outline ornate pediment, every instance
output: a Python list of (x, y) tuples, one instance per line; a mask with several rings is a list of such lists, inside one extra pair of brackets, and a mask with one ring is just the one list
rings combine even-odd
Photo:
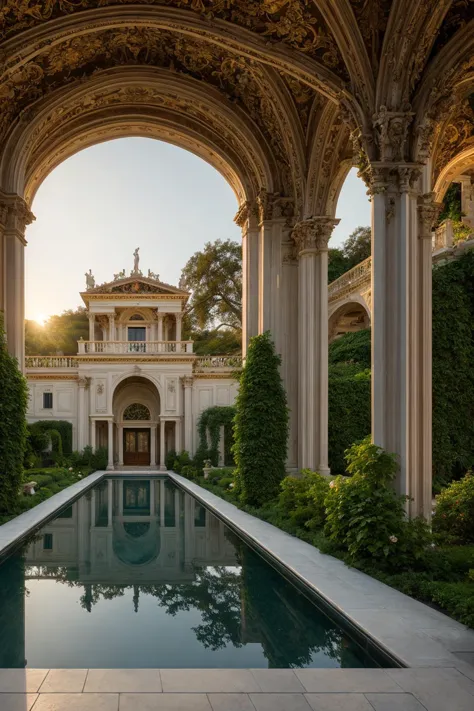
[(133, 276), (119, 279), (90, 288), (83, 295), (86, 301), (88, 296), (118, 294), (130, 294), (131, 296), (144, 294), (149, 295), (153, 294), (188, 297), (189, 293), (185, 291), (151, 278), (140, 276)]

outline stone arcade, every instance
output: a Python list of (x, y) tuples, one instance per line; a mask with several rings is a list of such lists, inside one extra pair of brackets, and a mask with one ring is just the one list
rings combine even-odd
[(193, 342), (182, 340), (182, 315), (190, 293), (163, 283), (151, 271), (146, 278), (140, 273), (135, 255), (135, 266), (128, 278), (123, 271), (111, 282), (96, 286), (91, 271), (86, 277), (88, 288), (81, 296), (88, 310), (89, 322), (89, 341), (79, 340), (77, 357), (51, 356), (26, 357), (26, 369), (30, 392), (28, 419), (32, 422), (49, 418), (69, 420), (73, 426), (73, 447), (81, 451), (87, 445), (108, 448), (108, 469), (127, 466), (165, 469), (166, 452), (185, 449), (193, 454), (197, 447), (197, 420), (203, 410), (213, 405), (228, 405), (234, 402), (238, 384), (232, 377), (232, 370), (241, 363), (238, 357), (199, 358), (193, 354)]
[(456, 176), (469, 175), (474, 163), (472, 99), (473, 91), (474, 4), (448, 0), (261, 0), (141, 0), (90, 0), (37, 2), (33, 0), (10, 0), (0, 11), (0, 162), (1, 308), (5, 313), (8, 347), (24, 363), (24, 251), (26, 226), (34, 219), (31, 210), (35, 193), (49, 171), (81, 148), (119, 136), (149, 136), (187, 148), (214, 165), (232, 185), (240, 205), (236, 219), (242, 228), (244, 263), (244, 352), (249, 336), (270, 329), (281, 357), (291, 413), (291, 428), (288, 465), (327, 470), (327, 348), (328, 344), (327, 247), (334, 226), (339, 191), (351, 166), (357, 164), (373, 198), (372, 288), (373, 360), (372, 420), (374, 441), (399, 456), (398, 489), (412, 497), (411, 513), (431, 514), (431, 230), (447, 187)]

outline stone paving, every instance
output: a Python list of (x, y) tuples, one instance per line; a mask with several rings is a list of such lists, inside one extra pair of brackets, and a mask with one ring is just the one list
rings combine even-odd
[(77, 670), (0, 670), (0, 711), (370, 711), (474, 711), (474, 672), (471, 678), (452, 668), (383, 670), (377, 669), (232, 670), (147, 669), (141, 670)]
[[(219, 516), (239, 529), (280, 561), (408, 668), (378, 669), (234, 669), (126, 669), (58, 669), (54, 670), (20, 669), (0, 669), (0, 711), (474, 711), (474, 632), (444, 615), (321, 553), (314, 548), (247, 514), (189, 481), (171, 473), (172, 478)], [(14, 538), (23, 535), (32, 516), (19, 523), (19, 516), (14, 526), (8, 524), (0, 529), (0, 548), (10, 546)], [(46, 509), (35, 513), (37, 519), (46, 514)], [(98, 472), (97, 481), (105, 475)], [(2, 531), (8, 526), (7, 536)]]

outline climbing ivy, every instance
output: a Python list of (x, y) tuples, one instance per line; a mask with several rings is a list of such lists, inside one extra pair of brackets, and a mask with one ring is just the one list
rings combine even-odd
[(3, 319), (0, 313), (0, 513), (7, 513), (13, 509), (19, 493), (23, 475), (23, 462), (26, 445), (26, 416), (28, 393), (26, 380), (19, 370), (17, 361), (8, 352), (3, 327)]
[(281, 360), (275, 353), (274, 345), (270, 338), (270, 334), (267, 332), (251, 339), (244, 368), (242, 372), (236, 406), (237, 410), (234, 423), (235, 442), (233, 450), (237, 466), (236, 477), (237, 488), (244, 503), (255, 505), (261, 505), (278, 495), (280, 483), (285, 475), (288, 433), (288, 416), (287, 400), (279, 369)]
[[(72, 453), (72, 425), (70, 422), (61, 420), (41, 420), (31, 424), (30, 429), (35, 433), (42, 433), (51, 435), (51, 430), (55, 430), (60, 435), (61, 453), (68, 455)], [(53, 434), (51, 437), (53, 452), (59, 452), (59, 445), (57, 445), (57, 437)]]
[[(195, 457), (201, 462), (209, 458), (214, 466), (218, 465), (219, 448), (220, 438), (220, 429), (224, 425), (224, 466), (232, 466), (235, 462), (231, 451), (233, 443), (233, 422), (236, 412), (235, 406), (216, 406), (204, 410), (198, 421), (199, 448)], [(208, 443), (208, 433), (209, 435), (210, 443)]]

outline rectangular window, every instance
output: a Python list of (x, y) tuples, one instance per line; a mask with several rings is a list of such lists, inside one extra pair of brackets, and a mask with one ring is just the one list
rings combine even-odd
[(43, 409), (52, 409), (53, 405), (53, 393), (49, 392), (45, 392), (44, 394), (43, 392)]
[(141, 342), (146, 341), (146, 327), (128, 327), (128, 342)]
[(43, 535), (43, 550), (53, 550), (53, 534), (48, 533)]

